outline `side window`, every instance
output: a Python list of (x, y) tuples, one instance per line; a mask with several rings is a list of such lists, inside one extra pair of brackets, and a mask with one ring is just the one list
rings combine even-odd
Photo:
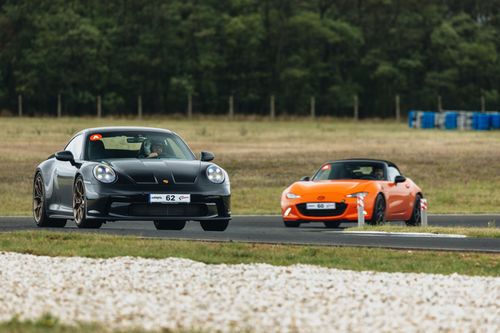
[(394, 181), (396, 176), (400, 175), (399, 171), (395, 168), (390, 166), (388, 168), (388, 177), (389, 181), (393, 182)]
[(71, 151), (76, 161), (82, 158), (82, 153), (83, 139), (83, 135), (79, 135), (73, 139), (66, 147), (65, 150)]

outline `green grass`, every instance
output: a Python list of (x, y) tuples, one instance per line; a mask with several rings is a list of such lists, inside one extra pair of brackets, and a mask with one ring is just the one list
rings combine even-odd
[[(92, 333), (96, 332), (109, 333), (147, 333), (148, 331), (137, 329), (127, 329), (125, 330), (111, 329), (102, 325), (94, 324), (85, 324), (71, 325), (61, 324), (58, 319), (48, 314), (36, 320), (19, 320), (18, 318), (14, 318), (8, 322), (0, 323), (0, 333), (44, 333), (48, 332), (53, 333)], [(181, 330), (169, 331), (163, 330), (162, 333), (201, 333), (201, 331)]]
[(500, 276), (500, 255), (496, 254), (396, 250), (368, 248), (331, 247), (229, 243), (220, 243), (164, 240), (94, 234), (67, 233), (39, 231), (0, 233), (0, 250), (39, 255), (56, 256), (79, 256), (95, 258), (107, 258), (121, 256), (132, 256), (148, 258), (158, 258), (177, 257), (190, 259), (210, 264), (266, 263), (276, 265), (309, 264), (341, 269), (360, 271), (405, 272), (477, 275)]
[(156, 116), (139, 121), (129, 118), (22, 118), (0, 118), (0, 215), (30, 215), (32, 178), (36, 165), (53, 153), (62, 149), (70, 137), (80, 129), (97, 126), (126, 125), (152, 126), (173, 129), (187, 141), (194, 151), (209, 150), (216, 154), (216, 161), (230, 173), (233, 196), (233, 214), (279, 214), (279, 202), (281, 191), (304, 175), (310, 175), (326, 160), (354, 157), (364, 157), (388, 159), (399, 165), (403, 172), (421, 186), (429, 202), (429, 208), (432, 213), (461, 213), (498, 212), (500, 175), (497, 168), (500, 164), (500, 131), (481, 132), (469, 131), (417, 130), (407, 128), (407, 124), (390, 121), (362, 121), (358, 123), (348, 120), (325, 118), (314, 121), (306, 118), (280, 119), (272, 122), (264, 118), (228, 120), (221, 118), (196, 118), (192, 121)]
[(345, 231), (373, 231), (396, 232), (413, 232), (422, 233), (445, 234), (452, 234), (463, 235), (471, 237), (484, 238), (500, 238), (500, 228), (484, 227), (486, 228), (474, 227), (432, 227), (434, 226), (426, 227), (411, 227), (397, 226), (384, 225), (380, 226), (372, 226), (354, 227), (345, 229)]

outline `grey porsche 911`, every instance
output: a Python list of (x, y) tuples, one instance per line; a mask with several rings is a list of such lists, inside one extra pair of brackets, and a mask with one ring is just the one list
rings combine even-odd
[(79, 228), (100, 228), (106, 221), (131, 220), (152, 220), (158, 230), (182, 230), (188, 220), (199, 221), (205, 231), (225, 231), (231, 218), (230, 203), (230, 184), (227, 172), (219, 166), (213, 163), (214, 155), (209, 152), (202, 152), (199, 160), (184, 141), (176, 133), (163, 129), (136, 127), (107, 127), (86, 129), (75, 134), (63, 150), (50, 156), (36, 168), (33, 185), (33, 213), (36, 224), (41, 227), (65, 227), (67, 220), (73, 219)]

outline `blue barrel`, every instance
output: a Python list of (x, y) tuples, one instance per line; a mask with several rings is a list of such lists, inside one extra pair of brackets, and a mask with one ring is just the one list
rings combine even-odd
[(457, 125), (458, 113), (454, 112), (447, 112), (445, 113), (444, 128), (449, 129), (456, 129), (457, 127)]
[(416, 128), (415, 124), (416, 120), (416, 112), (414, 111), (409, 111), (408, 114), (408, 124), (409, 128)]
[(457, 129), (457, 125), (458, 113), (456, 112), (446, 112), (445, 115), (445, 128), (448, 129)]
[(473, 116), (472, 121), (472, 125), (473, 129), (478, 130), (489, 130), (490, 124), (490, 118), (488, 114), (480, 113), (474, 113)]
[(491, 114), (490, 117), (490, 121), (491, 129), (496, 129), (496, 130), (500, 129), (500, 113), (496, 114)]
[(421, 120), (421, 128), (426, 129), (430, 129), (435, 127), (435, 113), (433, 112), (423, 112)]

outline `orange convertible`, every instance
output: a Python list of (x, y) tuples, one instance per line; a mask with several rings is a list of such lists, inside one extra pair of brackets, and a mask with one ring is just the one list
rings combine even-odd
[(420, 188), (410, 179), (402, 176), (397, 166), (389, 161), (365, 159), (350, 159), (324, 163), (312, 178), (305, 177), (289, 186), (282, 194), (281, 200), (282, 216), (286, 227), (296, 227), (305, 222), (323, 222), (327, 228), (334, 228), (339, 226), (341, 222), (357, 221), (357, 195), (364, 195), (365, 221), (369, 224), (380, 224), (386, 221), (405, 221), (407, 225), (417, 225), (421, 224), (420, 205), (420, 200), (423, 196)]

